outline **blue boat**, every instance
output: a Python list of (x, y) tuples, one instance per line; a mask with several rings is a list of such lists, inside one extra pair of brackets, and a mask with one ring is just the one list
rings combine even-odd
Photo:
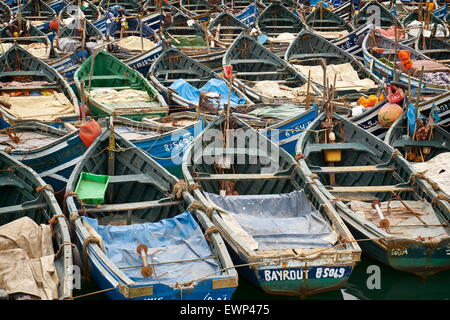
[(268, 127), (267, 129), (261, 129), (260, 132), (270, 140), (278, 145), (292, 156), (295, 156), (295, 150), (297, 141), (299, 136), (318, 115), (318, 110), (316, 106), (296, 116)]
[[(194, 196), (204, 207), (211, 211), (211, 219), (223, 236), (235, 265), (240, 265), (239, 271), (242, 276), (269, 294), (298, 296), (303, 297), (339, 288), (346, 283), (360, 255), (360, 249), (329, 201), (322, 196), (310, 177), (301, 174), (296, 162), (290, 155), (232, 115), (229, 124), (232, 129), (228, 146), (222, 144), (220, 135), (225, 119), (222, 115), (211, 123), (186, 151), (183, 161), (183, 174), (187, 184), (199, 184), (200, 188), (193, 189)], [(339, 242), (344, 238), (348, 240), (346, 244)]]
[[(108, 129), (89, 147), (67, 183), (67, 192), (76, 192), (77, 196), (70, 194), (65, 200), (73, 222), (77, 245), (84, 254), (84, 275), (90, 277), (109, 299), (126, 300), (227, 300), (231, 298), (238, 284), (237, 273), (228, 254), (222, 238), (205, 213), (193, 205), (194, 200), (182, 183), (144, 153), (118, 134)], [(93, 199), (91, 193), (85, 192), (95, 178), (103, 187)], [(107, 145), (115, 145), (115, 151), (108, 150)]]

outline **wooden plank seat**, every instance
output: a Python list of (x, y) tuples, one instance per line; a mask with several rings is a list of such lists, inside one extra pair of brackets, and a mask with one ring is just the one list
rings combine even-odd
[(370, 153), (376, 156), (378, 156), (378, 155), (374, 150), (374, 149), (368, 146), (361, 143), (355, 142), (351, 142), (353, 143), (345, 143), (323, 144), (311, 144), (307, 146), (305, 156), (306, 157), (311, 153), (316, 153), (321, 152), (327, 150), (351, 150)]
[(431, 141), (425, 140), (408, 140), (396, 139), (392, 144), (393, 149), (394, 148), (405, 147), (430, 147), (440, 149), (445, 149), (450, 151), (450, 142), (446, 143), (432, 140)]
[(0, 85), (0, 89), (3, 91), (8, 90), (35, 90), (54, 89), (60, 89), (60, 86), (56, 85), (45, 85), (41, 86), (15, 86), (1, 87)]
[(184, 201), (165, 201), (157, 200), (155, 201), (148, 201), (136, 202), (117, 204), (108, 204), (99, 206), (94, 208), (86, 207), (86, 212), (92, 213), (109, 212), (113, 212), (126, 211), (133, 210), (148, 209), (159, 207), (165, 207), (169, 206), (182, 205)]
[(262, 71), (258, 72), (238, 72), (237, 71), (236, 76), (252, 76), (269, 75), (273, 75), (288, 74), (288, 72), (286, 71)]
[(371, 165), (366, 165), (368, 166), (347, 166), (325, 167), (320, 167), (312, 169), (311, 167), (311, 172), (316, 173), (340, 173), (363, 172), (393, 172), (395, 169), (395, 167), (391, 167)]
[(229, 63), (233, 65), (234, 64), (257, 64), (261, 63), (262, 64), (267, 64), (276, 66), (280, 65), (272, 60), (266, 59), (234, 59), (229, 61)]
[(364, 192), (371, 193), (386, 192), (415, 191), (410, 187), (402, 185), (388, 185), (386, 186), (325, 186), (328, 191), (334, 193), (366, 193)]
[(44, 209), (47, 207), (47, 204), (39, 199), (38, 200), (40, 201), (32, 201), (24, 203), (20, 205), (16, 205), (5, 207), (0, 207), (0, 215), (8, 213), (18, 213), (29, 210)]
[(109, 182), (110, 184), (123, 183), (135, 182), (144, 183), (151, 183), (155, 184), (159, 183), (150, 176), (145, 174), (134, 174), (132, 175), (124, 175), (110, 176), (109, 178)]
[(318, 23), (324, 24), (328, 24), (326, 25), (332, 24), (339, 25), (341, 22), (335, 20), (325, 19), (322, 19), (318, 20), (312, 20), (308, 22), (309, 25), (313, 27), (317, 27), (314, 25)]
[(296, 54), (292, 55), (289, 60), (299, 59), (300, 60), (304, 59), (317, 58), (317, 59), (324, 58), (341, 58), (341, 56), (336, 53), (332, 52), (321, 52), (319, 53), (314, 53)]
[(47, 74), (42, 70), (38, 71), (6, 71), (0, 72), (0, 79), (1, 77), (16, 76), (46, 76)]
[(129, 80), (129, 78), (127, 76), (123, 75), (93, 75), (92, 77), (83, 79), (85, 82), (88, 81), (90, 80), (88, 79), (95, 80)]
[(202, 175), (194, 178), (194, 180), (199, 181), (237, 181), (258, 180), (260, 179), (265, 180), (270, 180), (291, 179), (290, 175), (263, 174), (210, 174), (208, 175)]

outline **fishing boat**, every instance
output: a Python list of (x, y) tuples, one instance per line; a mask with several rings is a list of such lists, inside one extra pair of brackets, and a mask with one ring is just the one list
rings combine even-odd
[[(255, 2), (251, 2), (248, 6), (244, 8), (240, 11), (235, 14), (235, 17), (249, 28), (253, 28), (260, 13), (260, 9), (259, 8)], [(244, 2), (247, 0), (243, 0)], [(235, 2), (234, 0), (233, 3)]]
[(332, 12), (336, 14), (342, 18), (346, 21), (352, 21), (352, 16), (355, 10), (354, 6), (352, 1), (345, 1), (340, 5), (336, 7), (333, 8)]
[(388, 28), (394, 25), (402, 29), (402, 24), (399, 19), (395, 16), (387, 9), (380, 3), (376, 1), (370, 1), (360, 9), (358, 13), (353, 16), (353, 24), (355, 27), (359, 27), (365, 24), (370, 23), (374, 25), (378, 26), (382, 28)]
[(10, 121), (29, 120), (38, 120), (48, 122), (58, 121), (67, 118), (79, 117), (78, 100), (70, 86), (56, 70), (52, 68), (41, 60), (35, 57), (18, 45), (14, 45), (5, 53), (0, 58), (0, 78), (1, 86), (0, 91), (2, 104), (0, 108), (5, 118)]
[[(286, 152), (234, 116), (230, 116), (229, 122), (222, 116), (211, 123), (199, 137), (188, 147), (183, 160), (183, 175), (188, 185), (200, 185), (193, 190), (194, 196), (207, 211), (211, 212), (211, 218), (226, 242), (231, 256), (242, 276), (269, 294), (299, 296), (304, 297), (320, 292), (337, 289), (345, 284), (355, 264), (360, 258), (360, 249), (328, 200), (324, 198), (306, 176), (297, 168), (294, 159)], [(230, 130), (227, 135), (222, 134), (226, 127)]]
[(213, 5), (213, 3), (208, 1), (202, 0), (180, 0), (180, 9), (186, 14), (190, 16), (195, 16), (202, 15), (210, 13), (219, 9), (219, 5)]
[(214, 38), (213, 40), (216, 45), (221, 47), (228, 48), (234, 40), (238, 37), (240, 33), (248, 31), (248, 27), (229, 12), (224, 11), (221, 13), (208, 24), (208, 31), (212, 34)]
[(433, 60), (443, 64), (450, 65), (450, 44), (448, 41), (432, 36), (428, 37), (418, 36), (415, 40), (411, 46), (416, 50), (424, 54)]
[(341, 38), (346, 36), (355, 30), (351, 23), (348, 22), (337, 14), (331, 11), (319, 4), (314, 11), (309, 14), (306, 18), (306, 22), (310, 29), (314, 30), (318, 34), (328, 40), (333, 40)]
[(11, 8), (2, 1), (0, 1), (0, 23), (6, 23), (10, 21), (12, 16)]
[(114, 115), (115, 116), (122, 116), (137, 120), (146, 117), (155, 115), (162, 116), (166, 115), (169, 110), (168, 106), (164, 99), (141, 74), (118, 59), (104, 51), (100, 50), (87, 58), (75, 73), (74, 80), (78, 90), (87, 100), (91, 115), (95, 117)]
[(136, 15), (141, 13), (142, 9), (142, 4), (137, 0), (128, 0), (124, 1), (120, 0), (101, 0), (98, 5), (101, 8), (105, 11), (107, 11), (111, 9), (116, 6), (119, 6), (125, 9), (125, 11), (132, 15), (136, 14)]
[[(441, 119), (434, 119), (434, 110), (430, 112), (427, 118), (423, 117), (418, 111), (415, 115), (414, 106), (411, 104), (407, 111), (398, 119), (391, 126), (388, 131), (384, 140), (388, 145), (400, 151), (406, 160), (413, 162), (424, 162), (431, 159), (444, 152), (450, 152), (450, 145), (447, 144), (450, 140), (450, 133), (436, 123)], [(417, 123), (416, 119), (421, 119), (420, 127)], [(436, 113), (437, 117), (440, 118), (437, 112)]]
[(165, 13), (167, 23), (163, 23), (161, 31), (165, 39), (169, 41), (171, 45), (176, 47), (192, 58), (206, 66), (212, 69), (221, 69), (221, 62), (225, 49), (218, 46), (211, 46), (208, 41), (207, 29), (197, 20), (190, 17), (176, 8), (172, 7), (169, 7), (169, 11)]
[(275, 53), (282, 56), (288, 45), (295, 37), (295, 35), (305, 28), (305, 24), (302, 21), (299, 16), (294, 13), (284, 6), (279, 2), (273, 2), (268, 7), (263, 10), (257, 19), (256, 26), (261, 33), (268, 37), (267, 41), (263, 45)]
[(181, 163), (185, 150), (191, 141), (201, 133), (206, 125), (206, 121), (197, 114), (193, 113), (189, 114), (182, 112), (178, 112), (161, 118), (143, 119), (143, 121), (135, 121), (127, 118), (119, 117), (113, 119), (116, 132), (142, 150), (160, 165), (173, 175), (182, 178)]
[(449, 232), (447, 228), (450, 207), (448, 203), (437, 199), (437, 195), (425, 181), (416, 176), (407, 161), (394, 149), (350, 121), (331, 112), (328, 106), (299, 138), (297, 146), (297, 157), (302, 172), (308, 176), (313, 175), (315, 184), (326, 198), (332, 200), (338, 213), (348, 226), (365, 254), (395, 269), (423, 276), (439, 272), (450, 268), (450, 260), (446, 252), (450, 241)]
[[(310, 75), (312, 80), (321, 90), (325, 90), (324, 83), (324, 75), (326, 74), (327, 83), (333, 84), (337, 96), (348, 101), (357, 101), (360, 97), (375, 94), (380, 90), (381, 85), (381, 81), (350, 54), (341, 49), (314, 32), (309, 30), (302, 30), (288, 48), (285, 54), (285, 60), (295, 66), (303, 74)], [(336, 84), (332, 83), (336, 78)]]
[(332, 43), (342, 49), (351, 54), (357, 58), (362, 60), (363, 53), (362, 44), (363, 41), (368, 32), (372, 29), (372, 24), (364, 24), (353, 31), (346, 36), (342, 37), (343, 38), (331, 40)]
[[(172, 107), (171, 112), (182, 111), (195, 111), (199, 109), (203, 112), (217, 114), (228, 102), (229, 90), (227, 81), (212, 70), (190, 58), (174, 47), (168, 47), (154, 63), (149, 70), (149, 77), (156, 89), (163, 94)], [(230, 102), (231, 106), (249, 103), (253, 103), (239, 90), (233, 88), (230, 98)]]
[(47, 24), (57, 16), (56, 13), (48, 4), (41, 0), (30, 0), (24, 4), (25, 5), (20, 6), (17, 12), (17, 15), (31, 22), (34, 26), (41, 27), (45, 24)]
[(52, 45), (47, 35), (31, 24), (27, 20), (16, 18), (0, 29), (0, 39), (1, 43), (0, 45), (1, 49), (0, 54), (2, 54), (15, 44), (15, 43), (22, 47), (36, 57), (43, 59), (48, 59), (51, 53)]
[(433, 33), (436, 37), (448, 37), (450, 34), (448, 27), (444, 21), (438, 18), (431, 12), (425, 8), (418, 8), (405, 17), (402, 21), (403, 25), (408, 29), (408, 33), (413, 37), (417, 37), (420, 33), (421, 34), (428, 36)]
[[(417, 88), (421, 86), (437, 92), (450, 88), (450, 83), (445, 80), (450, 71), (449, 67), (433, 61), (423, 54), (407, 46), (389, 39), (371, 30), (367, 35), (363, 42), (363, 52), (365, 65), (377, 75), (381, 79), (385, 79), (385, 82), (393, 79), (407, 85), (410, 83), (411, 88)], [(404, 50), (409, 53), (410, 59), (413, 63), (412, 67), (408, 69), (403, 68), (401, 63), (396, 54), (400, 50)], [(419, 65), (424, 67), (423, 72), (423, 79), (419, 79), (421, 70), (417, 70)], [(394, 70), (394, 63), (397, 63), (398, 67)], [(417, 60), (417, 66), (413, 65)], [(442, 78), (436, 75), (442, 75)]]
[(76, 17), (82, 14), (86, 20), (92, 23), (97, 21), (102, 18), (102, 14), (97, 6), (90, 1), (86, 0), (80, 1), (82, 0), (72, 0), (63, 8), (59, 14), (59, 19), (62, 21)]
[[(196, 206), (184, 183), (180, 182), (139, 149), (111, 129), (107, 129), (91, 146), (73, 172), (66, 188), (70, 193), (66, 199), (68, 211), (72, 213), (77, 244), (84, 252), (84, 274), (90, 277), (109, 299), (163, 300), (186, 300), (230, 299), (237, 286), (237, 274), (220, 235), (214, 228), (206, 213)], [(114, 150), (107, 151), (108, 146), (114, 146)], [(114, 238), (109, 232), (114, 231)], [(100, 186), (93, 190), (92, 186)]]
[(238, 12), (242, 10), (243, 10), (249, 6), (253, 5), (257, 6), (256, 5), (255, 1), (251, 0), (222, 0), (222, 5), (231, 10), (234, 12)]
[(287, 8), (294, 9), (295, 9), (300, 6), (298, 4), (295, 0), (277, 0), (273, 1), (267, 0), (262, 0), (258, 3), (262, 6), (268, 7), (271, 3), (275, 2), (279, 2), (280, 3)]
[(226, 52), (223, 58), (223, 66), (231, 65), (233, 69), (233, 80), (235, 85), (239, 88), (254, 102), (273, 103), (279, 103), (299, 101), (304, 101), (302, 97), (307, 96), (309, 86), (310, 94), (320, 94), (320, 90), (313, 84), (308, 86), (306, 77), (297, 71), (294, 67), (261, 45), (248, 34), (242, 33), (233, 43)]
[(72, 299), (73, 277), (74, 268), (73, 263), (72, 248), (68, 224), (51, 190), (37, 174), (25, 165), (0, 150), (0, 192), (1, 196), (0, 209), (1, 216), (0, 223), (0, 233), (4, 239), (0, 253), (2, 280), (3, 289), (10, 295), (10, 299), (15, 299), (17, 294), (23, 299), (35, 300)]

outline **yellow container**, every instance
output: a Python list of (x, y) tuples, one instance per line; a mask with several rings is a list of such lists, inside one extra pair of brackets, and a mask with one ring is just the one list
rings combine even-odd
[(342, 151), (340, 150), (324, 150), (324, 155), (326, 163), (327, 162), (340, 162), (342, 157), (341, 158)]

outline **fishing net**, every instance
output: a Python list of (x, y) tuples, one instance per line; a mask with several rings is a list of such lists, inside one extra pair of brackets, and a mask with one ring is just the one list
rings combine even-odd
[(117, 45), (121, 48), (131, 51), (139, 51), (144, 50), (145, 52), (149, 51), (155, 47), (157, 45), (148, 39), (135, 36), (131, 36), (120, 39), (117, 43)]
[(206, 46), (206, 42), (204, 38), (200, 36), (190, 37), (181, 36), (177, 36), (175, 37), (176, 41), (174, 39), (171, 43), (176, 47), (197, 48), (205, 48)]

